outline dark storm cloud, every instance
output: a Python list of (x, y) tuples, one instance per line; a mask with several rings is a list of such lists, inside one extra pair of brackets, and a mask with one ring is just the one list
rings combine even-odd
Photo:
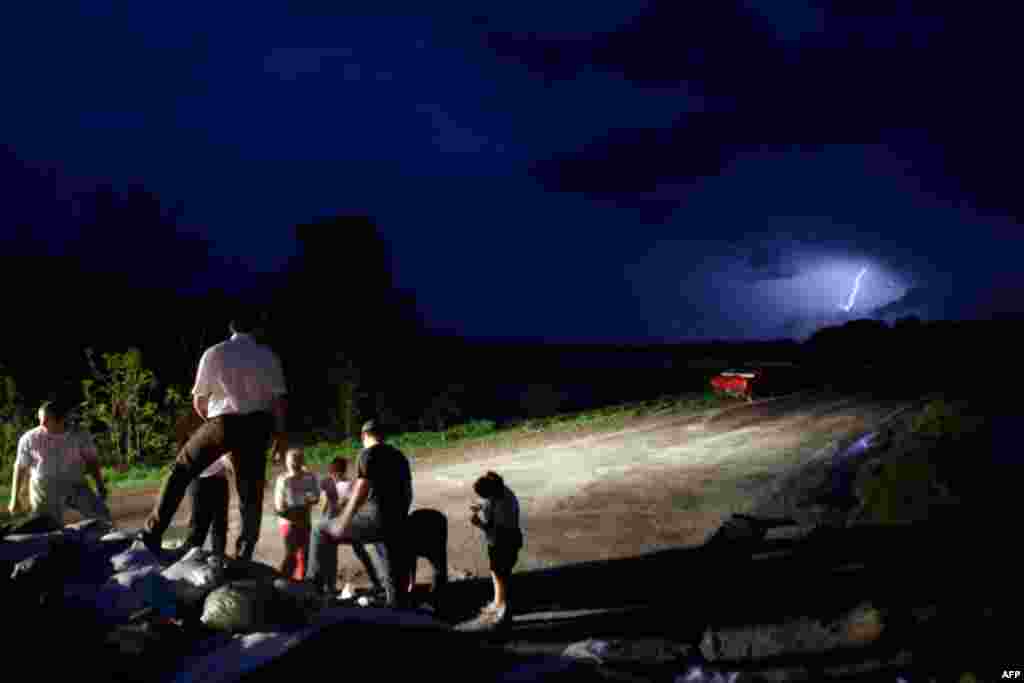
[[(0, 7), (0, 25), (15, 26), (0, 52), (14, 68), (0, 119), (25, 158), (61, 160), (64, 186), (75, 176), (108, 178), (118, 187), (135, 177), (170, 202), (184, 200), (183, 226), (203, 235), (216, 259), (237, 258), (238, 270), (273, 271), (297, 249), (291, 227), (320, 216), (354, 212), (373, 216), (395, 253), (396, 278), (435, 323), (472, 334), (584, 339), (762, 336), (836, 317), (860, 269), (869, 267), (854, 314), (887, 307), (913, 287), (923, 288), (948, 310), (965, 310), (976, 290), (992, 284), (977, 274), (1018, 270), (1019, 224), (989, 215), (1018, 208), (1019, 106), (1012, 95), (1017, 25), (1010, 9), (947, 8), (913, 3), (836, 2), (819, 9), (809, 0), (726, 0), (722, 2), (516, 2), (484, 9), (465, 0), (433, 5), (402, 0), (360, 5), (302, 0), (268, 8), (247, 6), (242, 22), (236, 7), (187, 2), (168, 9), (139, 3), (89, 3), (72, 21), (54, 23), (47, 8), (23, 3)], [(9, 226), (66, 225), (68, 189), (25, 182), (1, 219)], [(944, 273), (955, 273), (955, 286), (938, 287)]]
[[(738, 154), (789, 144), (885, 142), (905, 149), (925, 190), (939, 194), (966, 191), (975, 205), (996, 210), (1021, 210), (1021, 200), (1006, 172), (1024, 149), (1020, 136), (1013, 134), (1022, 106), (1008, 85), (1015, 79), (1013, 52), (1021, 13), (1013, 4), (983, 12), (943, 4), (941, 16), (932, 4), (901, 3), (889, 9), (871, 3), (831, 2), (820, 19), (823, 32), (801, 33), (799, 41), (780, 40), (772, 23), (772, 7), (754, 13), (740, 3), (687, 3), (652, 1), (646, 13), (624, 28), (589, 40), (557, 35), (488, 33), (486, 43), (500, 58), (518, 60), (538, 78), (571, 79), (587, 66), (621, 74), (635, 83), (656, 88), (683, 84), (705, 101), (705, 113), (686, 115), (667, 130), (617, 130), (569, 155), (535, 164), (534, 173), (551, 189), (616, 196), (619, 201), (643, 204), (642, 193), (665, 180), (691, 181), (717, 172)], [(624, 183), (622, 168), (631, 169)]]
[(913, 315), (924, 317), (934, 314), (936, 306), (941, 306), (943, 299), (937, 291), (924, 288), (913, 288), (902, 297), (893, 302), (872, 311), (873, 316), (885, 319)]

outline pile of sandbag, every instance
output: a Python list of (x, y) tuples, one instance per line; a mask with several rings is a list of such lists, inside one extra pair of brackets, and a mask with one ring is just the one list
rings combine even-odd
[[(443, 629), (448, 626), (422, 615), (384, 610), (340, 607), (307, 584), (286, 579), (268, 565), (253, 561), (226, 560), (195, 549), (168, 567), (136, 540), (136, 533), (115, 529), (105, 521), (89, 520), (59, 529), (45, 526), (15, 529), (32, 533), (8, 533), (0, 539), (0, 558), (5, 604), (18, 616), (21, 635), (9, 643), (17, 649), (32, 648), (55, 637), (88, 660), (89, 666), (121, 681), (140, 681), (232, 679), (269, 663), (315, 635), (343, 624), (391, 623), (405, 627), (427, 625)], [(66, 666), (68, 660), (57, 657), (52, 664)], [(43, 658), (38, 667), (50, 667), (50, 659)]]

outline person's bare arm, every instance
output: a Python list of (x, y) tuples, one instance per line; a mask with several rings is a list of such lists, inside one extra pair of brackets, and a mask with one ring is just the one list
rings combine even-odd
[(195, 411), (203, 420), (207, 420), (209, 396), (207, 395), (195, 395), (193, 398), (193, 406)]
[(24, 484), (28, 470), (25, 466), (15, 466), (13, 470), (11, 494), (8, 511), (12, 515), (17, 512), (22, 502), (19, 498), (19, 493)]
[(351, 489), (348, 501), (339, 519), (337, 527), (337, 536), (344, 538), (347, 534), (353, 517), (369, 496), (370, 484), (369, 480), (360, 477), (355, 480)]
[(103, 478), (102, 469), (98, 460), (96, 459), (87, 460), (86, 467), (87, 473), (92, 476), (96, 484), (97, 494), (104, 499), (107, 497), (107, 489)]
[(284, 497), (284, 483), (283, 479), (279, 479), (276, 483), (275, 487), (274, 504), (275, 511), (280, 515), (285, 514)]

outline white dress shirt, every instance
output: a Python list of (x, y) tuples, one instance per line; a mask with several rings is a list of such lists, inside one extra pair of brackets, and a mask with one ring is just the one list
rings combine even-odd
[(274, 398), (286, 394), (286, 387), (280, 361), (271, 349), (256, 342), (249, 334), (233, 334), (231, 338), (208, 349), (201, 357), (192, 394), (196, 396), (208, 396), (207, 418), (212, 418), (226, 414), (247, 414), (257, 412), (269, 412)]

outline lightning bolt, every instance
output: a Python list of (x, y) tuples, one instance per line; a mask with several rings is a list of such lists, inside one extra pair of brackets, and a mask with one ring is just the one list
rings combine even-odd
[(844, 306), (840, 306), (844, 311), (849, 312), (851, 311), (856, 299), (860, 287), (861, 279), (868, 270), (864, 266), (857, 276), (855, 280), (854, 286), (851, 292), (846, 305)]

